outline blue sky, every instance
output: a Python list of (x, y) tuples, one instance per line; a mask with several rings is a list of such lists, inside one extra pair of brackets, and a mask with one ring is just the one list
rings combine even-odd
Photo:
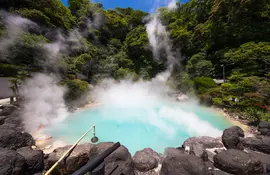
[[(97, 2), (102, 3), (105, 9), (109, 9), (109, 8), (113, 9), (116, 7), (123, 7), (121, 8), (132, 7), (133, 9), (137, 9), (142, 10), (148, 12), (150, 12), (151, 9), (159, 7), (155, 3), (159, 1), (159, 6), (164, 6), (171, 0), (93, 0), (93, 2)], [(68, 0), (61, 0), (67, 7), (68, 4)], [(181, 3), (184, 3), (188, 1), (189, 0), (180, 0)]]

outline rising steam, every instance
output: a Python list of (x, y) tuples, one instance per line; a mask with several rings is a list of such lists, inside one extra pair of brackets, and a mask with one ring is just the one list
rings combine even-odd
[(57, 79), (56, 77), (50, 76), (43, 74), (36, 74), (32, 78), (27, 80), (22, 87), (20, 93), (23, 95), (24, 99), (22, 115), (23, 117), (26, 131), (31, 132), (35, 131), (42, 125), (51, 125), (63, 121), (68, 115), (64, 101), (63, 97), (65, 90), (64, 88), (56, 85)]
[(6, 31), (3, 37), (1, 38), (0, 43), (0, 59), (5, 60), (8, 53), (8, 48), (25, 32), (32, 28), (36, 28), (39, 26), (38, 25), (30, 20), (14, 14), (11, 14), (7, 12), (0, 10), (0, 18), (4, 19), (3, 20), (3, 23), (5, 27)]

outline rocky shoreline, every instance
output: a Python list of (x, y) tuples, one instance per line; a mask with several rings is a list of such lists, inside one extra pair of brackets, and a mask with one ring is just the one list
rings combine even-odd
[[(234, 126), (224, 130), (221, 138), (214, 138), (206, 136), (189, 138), (181, 145), (177, 148), (167, 148), (162, 155), (157, 153), (149, 147), (137, 152), (132, 157), (127, 148), (123, 145), (105, 159), (105, 175), (109, 174), (117, 167), (113, 174), (117, 175), (121, 174), (128, 175), (181, 175), (205, 175), (250, 174), (270, 174), (270, 123), (266, 122), (261, 122), (253, 136), (247, 135), (239, 126)], [(70, 147), (70, 145), (55, 149), (52, 153), (46, 154), (35, 146), (35, 141), (31, 135), (23, 131), (22, 123), (19, 117), (19, 108), (13, 105), (4, 105), (0, 107), (0, 174), (10, 175), (33, 174), (41, 174), (50, 168)], [(65, 161), (61, 162), (52, 174), (70, 174), (85, 164), (94, 157), (102, 152), (114, 143), (108, 142), (104, 142), (97, 144), (82, 144), (77, 146), (69, 157)]]

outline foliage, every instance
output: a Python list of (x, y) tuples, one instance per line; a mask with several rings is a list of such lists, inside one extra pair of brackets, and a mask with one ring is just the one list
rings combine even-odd
[(6, 77), (10, 76), (11, 77), (15, 77), (20, 70), (24, 70), (26, 68), (22, 66), (20, 66), (9, 64), (2, 64), (1, 62), (0, 67), (0, 76), (2, 77)]
[(188, 61), (186, 67), (188, 73), (195, 77), (202, 76), (207, 76), (207, 77), (211, 76), (214, 69), (212, 64), (211, 61), (207, 60), (206, 59), (206, 54), (204, 53), (200, 53), (193, 55)]
[(198, 93), (201, 94), (205, 92), (207, 91), (205, 90), (215, 87), (217, 87), (217, 85), (212, 78), (208, 77), (197, 77), (194, 79), (194, 83), (196, 90), (197, 88)]
[(41, 64), (45, 59), (45, 57), (41, 43), (46, 43), (47, 39), (41, 35), (37, 35), (28, 33), (24, 33), (13, 45), (10, 46), (9, 51), (7, 56), (7, 60), (11, 61), (13, 64), (20, 65), (32, 65), (37, 66)]
[(87, 82), (77, 79), (73, 79), (75, 80), (63, 80), (60, 84), (68, 87), (68, 91), (66, 92), (64, 97), (67, 102), (71, 102), (80, 99), (81, 96), (85, 94), (89, 91), (89, 86)]
[(257, 43), (253, 42), (249, 42), (242, 45), (238, 48), (229, 50), (224, 56), (227, 61), (234, 63), (234, 70), (237, 70), (239, 73), (243, 73), (250, 76), (251, 75), (257, 75), (262, 76), (267, 73), (269, 68), (270, 62), (270, 43), (266, 42), (261, 42)]

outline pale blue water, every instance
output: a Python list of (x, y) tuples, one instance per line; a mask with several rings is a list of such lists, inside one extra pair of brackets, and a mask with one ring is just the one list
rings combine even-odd
[[(65, 121), (59, 124), (56, 124), (50, 128), (46, 129), (45, 133), (53, 136), (57, 140), (61, 140), (70, 144), (74, 143), (79, 137), (93, 125), (96, 124), (96, 134), (98, 137), (100, 142), (105, 142), (110, 141), (115, 142), (119, 141), (120, 143), (128, 148), (132, 155), (137, 151), (149, 147), (160, 153), (164, 153), (164, 148), (169, 147), (179, 147), (189, 137), (205, 135), (214, 136), (221, 136), (222, 130), (232, 125), (225, 118), (215, 113), (201, 107), (189, 103), (183, 104), (172, 102), (163, 102), (161, 103), (157, 103), (153, 106), (121, 107), (102, 105), (96, 108), (91, 108), (83, 111), (77, 112), (68, 117)], [(89, 142), (92, 136), (91, 132), (83, 142)]]

